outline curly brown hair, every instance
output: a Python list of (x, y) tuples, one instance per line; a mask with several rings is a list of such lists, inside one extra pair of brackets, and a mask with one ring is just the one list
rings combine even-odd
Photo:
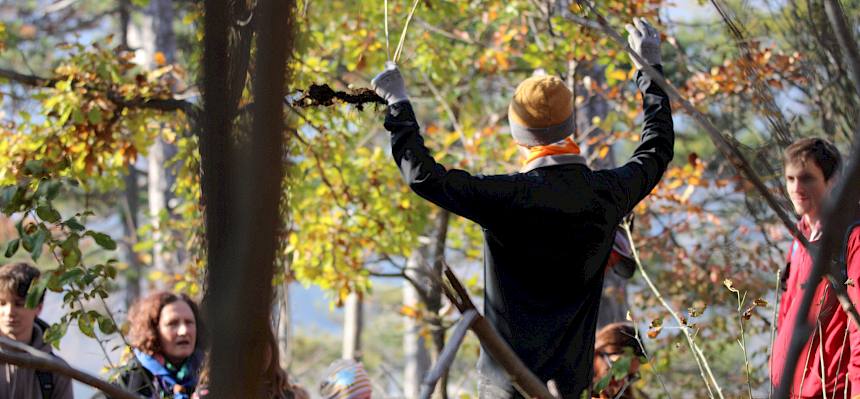
[(137, 301), (130, 309), (128, 319), (130, 324), (129, 339), (131, 346), (150, 355), (162, 354), (162, 349), (158, 333), (158, 326), (161, 310), (167, 305), (174, 302), (183, 301), (191, 308), (197, 325), (196, 332), (196, 348), (204, 348), (204, 327), (201, 320), (198, 306), (191, 298), (184, 294), (177, 294), (165, 291), (156, 291)]

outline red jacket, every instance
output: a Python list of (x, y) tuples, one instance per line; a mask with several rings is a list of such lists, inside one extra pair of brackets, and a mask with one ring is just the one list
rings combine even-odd
[[(839, 392), (839, 398), (846, 387), (846, 374), (850, 398), (860, 394), (860, 330), (848, 320), (847, 314), (843, 311), (832, 289), (824, 279), (818, 283), (808, 318), (816, 328), (800, 355), (792, 385), (791, 398), (822, 398), (822, 368), (824, 379), (824, 390), (830, 397), (832, 392)], [(805, 247), (796, 238), (792, 243), (787, 259), (790, 264), (786, 287), (781, 299), (777, 329), (771, 361), (771, 382), (776, 386), (781, 382), (783, 369), (803, 294), (803, 287), (807, 281), (814, 261)], [(860, 302), (860, 228), (855, 228), (848, 241), (846, 262), (848, 277), (856, 282), (847, 288), (849, 296), (856, 307)], [(810, 237), (810, 226), (802, 220), (797, 227), (806, 237)]]

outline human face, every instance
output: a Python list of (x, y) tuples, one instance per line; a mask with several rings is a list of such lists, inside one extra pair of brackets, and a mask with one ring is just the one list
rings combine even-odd
[(11, 292), (0, 292), (0, 334), (8, 338), (25, 343), (30, 344), (32, 340), (33, 328), (34, 323), (42, 308), (42, 303), (35, 308), (26, 308), (24, 299)]
[(825, 197), (828, 193), (831, 185), (825, 180), (822, 169), (812, 160), (800, 161), (786, 164), (785, 169), (786, 186), (791, 201), (798, 215), (804, 218), (809, 222), (814, 222), (818, 220), (820, 216), (820, 211), (824, 201)]
[(160, 343), (164, 356), (174, 364), (180, 364), (193, 353), (196, 347), (196, 320), (193, 312), (190, 306), (184, 301), (179, 300), (168, 304), (163, 307), (160, 313), (158, 327), (158, 331)]

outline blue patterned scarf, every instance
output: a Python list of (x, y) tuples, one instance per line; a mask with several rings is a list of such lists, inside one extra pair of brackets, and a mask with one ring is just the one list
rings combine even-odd
[(196, 387), (197, 383), (200, 366), (202, 362), (202, 355), (200, 351), (196, 351), (179, 366), (175, 366), (165, 360), (163, 356), (158, 355), (154, 356), (149, 355), (134, 348), (134, 354), (142, 366), (152, 374), (160, 389), (174, 399), (189, 399)]

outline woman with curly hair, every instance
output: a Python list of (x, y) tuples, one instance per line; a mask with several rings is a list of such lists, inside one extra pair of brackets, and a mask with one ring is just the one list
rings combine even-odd
[(203, 328), (200, 324), (199, 310), (195, 302), (186, 295), (160, 291), (151, 294), (135, 303), (129, 311), (130, 330), (129, 335), (133, 356), (120, 374), (120, 380), (126, 388), (147, 398), (159, 398), (188, 399), (196, 388), (199, 370), (203, 360), (202, 341)]

